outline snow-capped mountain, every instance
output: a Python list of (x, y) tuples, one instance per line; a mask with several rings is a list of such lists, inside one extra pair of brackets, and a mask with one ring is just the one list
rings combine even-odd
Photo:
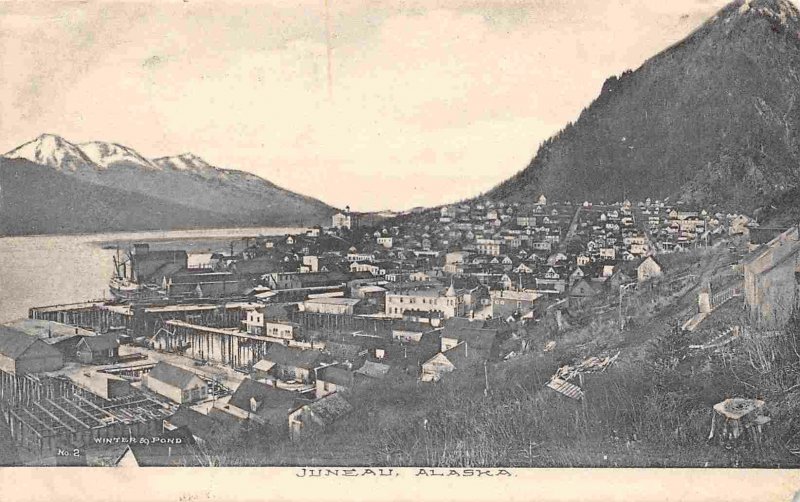
[(34, 139), (3, 155), (8, 158), (26, 159), (39, 164), (48, 166), (59, 170), (72, 171), (82, 169), (98, 167), (87, 155), (82, 149), (59, 136), (51, 134), (43, 134)]
[(5, 154), (5, 158), (20, 158), (60, 170), (74, 171), (85, 170), (104, 170), (118, 166), (138, 167), (148, 170), (170, 170), (210, 175), (221, 171), (193, 153), (185, 153), (180, 155), (149, 159), (129, 147), (115, 143), (96, 141), (74, 144), (59, 136), (52, 134), (43, 134), (35, 139)]
[(0, 211), (0, 235), (13, 234), (67, 232), (103, 232), (107, 231), (182, 228), (208, 228), (321, 224), (327, 222), (335, 210), (320, 201), (284, 189), (252, 173), (215, 167), (196, 155), (189, 153), (149, 160), (131, 148), (119, 144), (104, 142), (73, 143), (48, 133), (0, 157), (0, 183), (3, 187), (3, 206)]
[(161, 157), (151, 161), (160, 168), (199, 173), (206, 172), (217, 169), (209, 164), (203, 159), (192, 153), (185, 153), (177, 156)]
[(82, 143), (77, 145), (92, 162), (103, 168), (108, 168), (118, 164), (125, 164), (132, 165), (148, 169), (159, 169), (159, 167), (152, 161), (144, 157), (134, 150), (119, 144), (98, 141), (94, 142)]

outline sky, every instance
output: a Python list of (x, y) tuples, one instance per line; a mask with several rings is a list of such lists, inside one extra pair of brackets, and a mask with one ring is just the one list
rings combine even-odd
[(335, 206), (364, 211), (438, 205), (482, 193), (525, 167), (541, 142), (573, 120), (597, 96), (605, 79), (641, 65), (646, 59), (684, 37), (725, 4), (725, 0), (483, 0), (329, 1), (331, 87), (328, 83), (325, 0), (240, 1), (233, 4), (189, 1), (68, 3), (0, 2), (0, 152), (6, 152), (42, 133), (59, 134), (74, 143), (97, 140), (121, 143), (151, 158), (191, 152), (220, 167), (250, 171), (281, 186), (320, 199)]

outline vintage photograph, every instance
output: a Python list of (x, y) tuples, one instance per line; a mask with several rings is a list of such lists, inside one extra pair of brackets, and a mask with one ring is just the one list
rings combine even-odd
[(551, 467), (798, 468), (800, 461), (800, 6), (796, 0), (374, 0), (183, 2), (4, 2), (0, 8), (0, 466), (292, 467), (294, 477), (394, 476), (394, 469), (414, 467), (415, 476), (514, 477), (514, 469)]

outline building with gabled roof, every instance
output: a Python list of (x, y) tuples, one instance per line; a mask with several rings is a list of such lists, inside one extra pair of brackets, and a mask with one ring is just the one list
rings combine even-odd
[(469, 343), (469, 349), (476, 353), (482, 352), (488, 360), (497, 350), (499, 327), (489, 325), (483, 320), (472, 320), (464, 318), (454, 318), (449, 320), (445, 325), (441, 335), (441, 351), (444, 352), (463, 342)]
[(352, 406), (341, 394), (334, 392), (323, 397), (311, 403), (303, 405), (294, 410), (290, 413), (288, 419), (291, 439), (297, 439), (316, 430), (324, 429), (343, 417), (352, 410)]
[(569, 291), (568, 303), (570, 308), (580, 308), (584, 306), (594, 297), (600, 294), (600, 286), (594, 284), (590, 281), (584, 278), (582, 278), (571, 287)]
[(120, 344), (117, 336), (113, 334), (102, 334), (104, 335), (90, 336), (83, 337), (78, 343), (76, 349), (76, 356), (79, 361), (85, 364), (111, 364), (117, 361), (119, 354), (119, 348)]
[(64, 356), (60, 351), (38, 338), (8, 327), (0, 326), (0, 370), (9, 374), (16, 375), (32, 374), (60, 370), (64, 365)]
[(346, 367), (337, 365), (323, 367), (317, 371), (316, 382), (316, 397), (319, 398), (334, 392), (341, 392), (353, 389), (355, 381), (355, 376), (353, 371)]
[(206, 382), (197, 375), (189, 370), (160, 361), (143, 378), (143, 385), (152, 391), (180, 404), (194, 402), (203, 399), (208, 396), (208, 388)]
[(647, 256), (637, 267), (637, 279), (639, 283), (644, 282), (660, 276), (663, 274), (663, 266), (652, 256)]
[(434, 382), (438, 381), (447, 373), (472, 367), (485, 363), (491, 357), (490, 348), (466, 341), (461, 341), (454, 346), (440, 352), (435, 355), (423, 363), (421, 367), (420, 380), (424, 382)]
[(323, 355), (322, 353), (316, 350), (305, 350), (288, 347), (282, 344), (272, 343), (262, 358), (267, 363), (274, 363), (269, 372), (280, 379), (289, 380), (295, 380), (301, 382), (314, 382), (313, 370), (320, 365)]
[(253, 380), (246, 377), (235, 390), (224, 409), (229, 406), (234, 407), (244, 412), (249, 419), (256, 422), (273, 426), (277, 432), (285, 432), (287, 425), (287, 415), (301, 405), (311, 402), (298, 392), (277, 388), (271, 385)]
[(634, 279), (621, 267), (617, 267), (614, 272), (611, 276), (606, 283), (610, 288), (617, 289), (624, 284), (634, 282)]

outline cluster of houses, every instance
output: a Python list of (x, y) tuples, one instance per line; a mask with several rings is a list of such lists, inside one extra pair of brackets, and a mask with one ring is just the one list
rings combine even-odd
[[(452, 372), (482, 372), (487, 363), (502, 360), (518, 348), (523, 327), (557, 310), (586, 311), (596, 300), (612, 298), (627, 284), (648, 282), (666, 273), (657, 255), (707, 243), (715, 236), (744, 233), (750, 222), (737, 215), (714, 215), (649, 200), (638, 204), (551, 203), (543, 196), (530, 203), (509, 203), (484, 199), (371, 222), (348, 211), (333, 215), (330, 228), (313, 228), (301, 234), (248, 239), (239, 254), (210, 253), (194, 256), (173, 251), (154, 253), (141, 244), (134, 274), (145, 274), (168, 289), (182, 283), (179, 274), (191, 264), (194, 288), (177, 296), (81, 307), (83, 318), (44, 309), (0, 333), (0, 372), (12, 378), (41, 375), (67, 382), (105, 402), (91, 402), (109, 414), (119, 400), (141, 395), (160, 406), (164, 416), (147, 412), (161, 420), (161, 434), (186, 434), (194, 444), (208, 441), (219, 431), (262, 425), (279, 437), (297, 439), (332, 425), (353, 410), (353, 394), (409, 378), (432, 383)], [(795, 233), (764, 246), (759, 256), (744, 264), (751, 284), (774, 284), (773, 267), (797, 267), (797, 250), (777, 252), (778, 244), (797, 241)], [(747, 300), (760, 312), (775, 313), (765, 294), (751, 294)], [(147, 454), (131, 446), (121, 462), (147, 462)], [(51, 433), (61, 432), (40, 412), (32, 420), (41, 420)], [(198, 279), (197, 269), (213, 275), (207, 284)], [(53, 407), (46, 412), (60, 417)]]
[(711, 214), (705, 209), (695, 210), (669, 205), (661, 201), (652, 201), (648, 199), (638, 204), (638, 210), (649, 234), (660, 252), (680, 252), (701, 245), (707, 245), (712, 241), (716, 240), (727, 233), (727, 227), (722, 223), (734, 219), (734, 215)]

